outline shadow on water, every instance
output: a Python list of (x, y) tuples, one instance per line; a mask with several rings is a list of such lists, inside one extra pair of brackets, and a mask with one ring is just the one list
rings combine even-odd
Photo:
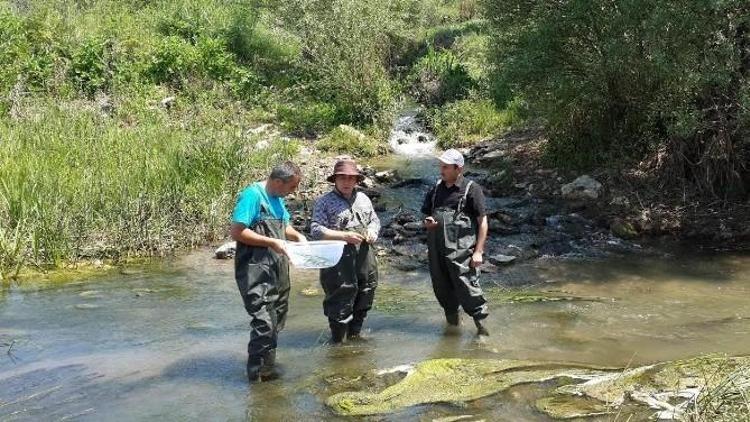
[(244, 370), (246, 359), (244, 354), (225, 351), (218, 351), (205, 354), (188, 356), (166, 366), (160, 376), (164, 380), (184, 383), (195, 382), (210, 382), (221, 385), (231, 385), (237, 387), (247, 386), (247, 380)]

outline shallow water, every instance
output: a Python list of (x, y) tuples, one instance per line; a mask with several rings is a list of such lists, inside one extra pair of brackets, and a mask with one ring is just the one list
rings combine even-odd
[[(611, 366), (630, 366), (709, 353), (750, 354), (750, 257), (736, 254), (703, 254), (662, 259), (633, 256), (571, 262), (544, 260), (512, 267), (498, 278), (523, 279), (541, 289), (585, 297), (593, 300), (538, 303), (500, 303), (498, 299), (507, 287), (485, 286), (492, 305), (488, 326), (492, 335), (485, 343), (476, 342), (472, 324), (465, 317), (461, 336), (444, 336), (441, 311), (432, 295), (427, 273), (404, 273), (384, 268), (375, 307), (365, 325), (370, 343), (332, 348), (326, 344), (327, 332), (320, 296), (302, 295), (318, 287), (316, 271), (295, 271), (289, 319), (281, 336), (278, 358), (285, 371), (281, 380), (248, 387), (244, 372), (248, 320), (235, 285), (232, 261), (214, 261), (209, 250), (200, 250), (188, 256), (145, 269), (57, 287), (5, 287), (0, 297), (0, 420), (338, 420), (323, 403), (329, 395), (357, 385), (356, 378), (373, 371), (439, 357), (489, 357), (574, 362)], [(488, 420), (549, 420), (533, 409), (533, 399), (542, 394), (541, 386), (524, 386), (470, 403), (421, 406), (370, 420), (428, 420), (448, 416), (471, 415)]]

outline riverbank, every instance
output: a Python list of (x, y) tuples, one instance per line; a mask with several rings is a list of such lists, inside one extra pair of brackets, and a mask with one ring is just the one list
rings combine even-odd
[[(506, 196), (523, 196), (540, 199), (568, 212), (578, 213), (594, 222), (597, 226), (608, 229), (618, 237), (643, 241), (658, 240), (680, 242), (691, 242), (694, 246), (729, 250), (746, 248), (750, 239), (750, 205), (744, 200), (718, 200), (685, 185), (678, 187), (669, 184), (674, 181), (660, 179), (658, 173), (647, 167), (651, 164), (646, 162), (635, 168), (625, 167), (626, 163), (612, 162), (588, 174), (558, 169), (545, 163), (544, 150), (548, 143), (543, 128), (532, 128), (512, 132), (478, 143), (469, 150), (470, 161), (485, 171), (500, 171), (503, 176), (479, 177), (493, 194)], [(583, 188), (567, 193), (564, 187), (583, 175), (602, 185), (586, 193)]]

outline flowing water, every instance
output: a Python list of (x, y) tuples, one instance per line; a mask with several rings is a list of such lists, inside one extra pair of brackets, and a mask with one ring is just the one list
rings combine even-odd
[[(374, 308), (365, 324), (369, 343), (329, 347), (317, 271), (294, 270), (288, 322), (281, 335), (277, 358), (285, 373), (279, 380), (248, 386), (244, 372), (249, 321), (233, 278), (233, 262), (215, 260), (207, 248), (157, 265), (113, 273), (84, 281), (61, 284), (27, 281), (21, 286), (4, 286), (0, 292), (0, 421), (73, 420), (131, 421), (136, 420), (304, 421), (356, 419), (335, 416), (324, 403), (327, 396), (353, 388), (384, 388), (367, 382), (373, 372), (434, 358), (467, 358), (528, 359), (622, 367), (713, 353), (750, 354), (750, 255), (689, 251), (654, 257), (624, 254), (607, 258), (570, 260), (542, 259), (509, 267), (484, 282), (490, 304), (489, 339), (477, 342), (472, 322), (465, 318), (460, 335), (446, 335), (442, 313), (431, 291), (429, 276), (423, 269), (407, 273), (383, 266)], [(360, 419), (393, 421), (434, 419), (471, 415), (471, 420), (506, 421), (544, 421), (550, 418), (534, 410), (533, 403), (550, 385), (520, 386), (473, 402), (417, 406), (392, 414)], [(437, 178), (436, 161), (425, 156), (435, 145), (430, 138), (422, 138), (410, 115), (393, 132), (394, 149), (403, 154), (378, 164), (380, 168), (397, 167), (405, 178), (427, 179), (383, 192), (389, 208), (418, 208), (425, 191)], [(568, 296), (575, 300), (532, 303), (508, 302), (508, 286), (521, 286)], [(402, 131), (417, 142), (397, 142)], [(635, 414), (634, 421), (648, 417), (649, 412)]]
[[(248, 387), (244, 372), (248, 320), (235, 285), (231, 261), (214, 261), (207, 249), (139, 272), (117, 273), (84, 282), (44, 287), (7, 287), (0, 296), (0, 420), (338, 420), (324, 404), (325, 398), (351, 385), (351, 380), (376, 370), (442, 357), (537, 359), (614, 366), (630, 366), (715, 352), (736, 355), (750, 353), (750, 256), (731, 254), (701, 254), (658, 259), (633, 256), (571, 262), (544, 260), (513, 267), (507, 277), (524, 278), (540, 288), (593, 299), (589, 300), (539, 303), (505, 303), (493, 298), (502, 297), (504, 287), (486, 286), (491, 301), (490, 336), (484, 343), (475, 340), (472, 324), (465, 319), (461, 336), (444, 335), (442, 317), (425, 272), (404, 273), (384, 267), (375, 307), (365, 326), (371, 341), (364, 345), (328, 346), (326, 322), (321, 310), (321, 296), (309, 296), (319, 289), (316, 271), (294, 271), (289, 320), (280, 338), (278, 359), (285, 371), (280, 380)], [(529, 405), (539, 393), (536, 387), (521, 387), (461, 406), (454, 404), (426, 405), (369, 420), (426, 420), (453, 415), (471, 415), (488, 420), (549, 420)]]
[(433, 135), (425, 130), (419, 119), (419, 114), (420, 110), (417, 108), (411, 108), (401, 113), (396, 120), (391, 131), (388, 142), (394, 153), (405, 156), (420, 155), (424, 155), (431, 154), (434, 150), (437, 142)]

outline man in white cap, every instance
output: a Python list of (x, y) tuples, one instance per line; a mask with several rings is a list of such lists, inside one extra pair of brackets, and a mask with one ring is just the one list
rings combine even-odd
[(490, 335), (482, 322), (488, 315), (487, 305), (478, 278), (479, 274), (477, 267), (482, 264), (484, 248), (488, 230), (484, 196), (481, 186), (463, 177), (464, 157), (460, 152), (450, 148), (439, 157), (441, 180), (427, 193), (421, 210), (426, 216), (424, 223), (428, 236), (429, 267), (434, 291), (438, 301), (444, 310), (448, 325), (455, 327), (459, 325), (459, 305), (474, 319), (478, 335), (484, 336)]

